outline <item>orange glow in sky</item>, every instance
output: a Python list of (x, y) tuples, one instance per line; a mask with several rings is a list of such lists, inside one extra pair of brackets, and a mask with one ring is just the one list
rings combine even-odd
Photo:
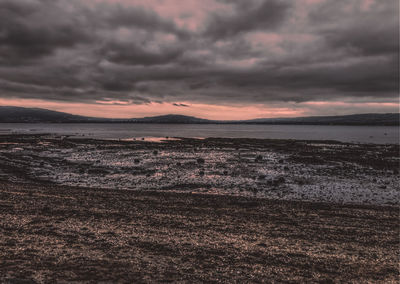
[[(24, 107), (42, 108), (85, 116), (111, 118), (136, 118), (172, 114), (178, 114), (218, 120), (241, 120), (259, 118), (286, 117), (293, 117), (315, 115), (320, 115), (321, 111), (324, 111), (325, 115), (333, 115), (348, 114), (350, 109), (354, 109), (353, 113), (362, 112), (366, 112), (364, 107), (370, 107), (372, 113), (375, 109), (386, 110), (389, 112), (396, 112), (399, 106), (397, 103), (359, 103), (337, 102), (321, 102), (287, 103), (285, 106), (272, 104), (268, 105), (259, 104), (247, 105), (217, 105), (196, 103), (180, 102), (175, 103), (180, 104), (189, 105), (187, 107), (181, 106), (176, 106), (171, 103), (153, 103), (136, 105), (134, 104), (120, 104), (100, 103), (94, 104), (57, 102), (31, 99), (8, 99), (0, 98), (0, 105), (8, 105)], [(331, 112), (334, 106), (335, 113)], [(357, 111), (358, 107), (361, 110)]]

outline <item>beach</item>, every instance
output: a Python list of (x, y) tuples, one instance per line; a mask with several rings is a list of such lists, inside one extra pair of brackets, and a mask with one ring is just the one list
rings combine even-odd
[(244, 196), (283, 200), (337, 203), (342, 204), (399, 205), (399, 144), (358, 144), (333, 141), (229, 138), (209, 138), (203, 139), (163, 137), (159, 138), (116, 139), (106, 140), (52, 135), (0, 135), (0, 180), (16, 182), (41, 182), (53, 184), (95, 188), (191, 192), (210, 194)]
[(101, 282), (143, 283), (156, 282), (353, 282), (396, 283), (399, 272), (397, 254), (399, 241), (398, 166), (398, 145), (357, 144), (322, 141), (240, 139), (206, 139), (100, 140), (49, 135), (1, 135), (0, 140), (0, 282), (8, 283)]
[(399, 213), (398, 208), (369, 206), (280, 201), (230, 196), (220, 196), (188, 193), (148, 192), (80, 188), (45, 185), (36, 185), (0, 183), (0, 225), (1, 231), (0, 254), (1, 262), (0, 267), (1, 281), (5, 283), (31, 283), (22, 281), (35, 281), (40, 283), (71, 282), (87, 283), (100, 282), (142, 283), (157, 282), (274, 282), (329, 282), (333, 279), (340, 282), (352, 282), (397, 283), (399, 270), (397, 255), (399, 228), (398, 223)]

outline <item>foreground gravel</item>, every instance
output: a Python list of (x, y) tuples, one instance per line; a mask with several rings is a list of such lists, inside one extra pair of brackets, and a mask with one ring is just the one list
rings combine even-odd
[(348, 282), (397, 283), (399, 272), (397, 254), (399, 246), (399, 208), (367, 205), (345, 205), (260, 199), (245, 197), (166, 192), (93, 189), (41, 184), (0, 182), (0, 283), (27, 283), (31, 281), (43, 283), (66, 282), (166, 282), (170, 281), (195, 282), (271, 282), (275, 281), (328, 282)]

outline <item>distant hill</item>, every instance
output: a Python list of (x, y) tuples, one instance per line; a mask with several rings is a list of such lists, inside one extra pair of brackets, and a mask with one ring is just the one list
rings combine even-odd
[(130, 122), (145, 123), (213, 123), (217, 122), (215, 121), (188, 116), (180, 115), (175, 115), (171, 114), (169, 115), (158, 116), (152, 117), (147, 117), (141, 118), (131, 119), (127, 120)]
[(372, 113), (370, 114), (358, 114), (338, 116), (315, 116), (307, 117), (285, 118), (265, 118), (250, 120), (246, 121), (246, 123), (267, 124), (283, 124), (322, 125), (399, 125), (400, 117), (399, 113), (376, 114)]
[(7, 122), (18, 122), (22, 123), (27, 122), (27, 123), (40, 122), (89, 122), (94, 120), (92, 118), (81, 116), (60, 112), (37, 108), (29, 108), (6, 106), (0, 106), (0, 122), (6, 123)]
[(172, 115), (174, 114), (159, 116), (139, 118), (120, 119), (98, 118), (75, 115), (61, 112), (38, 108), (28, 108), (8, 106), (0, 106), (0, 123), (37, 123), (41, 122), (54, 123), (98, 123), (105, 122), (109, 123), (112, 122), (135, 123), (215, 123), (215, 121), (182, 115)]
[(203, 119), (190, 116), (178, 115), (168, 115), (140, 118), (120, 119), (98, 118), (75, 115), (66, 113), (37, 108), (27, 108), (7, 106), (0, 106), (0, 122), (3, 123), (93, 123), (163, 123), (198, 124), (283, 124), (306, 125), (400, 125), (400, 118), (399, 113), (377, 114), (359, 114), (339, 116), (318, 116), (308, 117), (286, 118), (263, 118), (250, 120), (234, 121), (220, 121)]

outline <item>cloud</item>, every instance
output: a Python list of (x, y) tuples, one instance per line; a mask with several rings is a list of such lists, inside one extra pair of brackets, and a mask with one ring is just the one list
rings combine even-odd
[(0, 1), (0, 64), (28, 64), (31, 60), (40, 58), (44, 56), (52, 54), (58, 48), (73, 48), (76, 44), (89, 42), (91, 39), (90, 31), (86, 28), (86, 21), (81, 19), (72, 12), (62, 11), (70, 5), (61, 5), (60, 1), (29, 1), (23, 0), (7, 1)]
[(236, 35), (247, 31), (262, 30), (270, 30), (279, 26), (284, 21), (287, 11), (290, 6), (288, 1), (269, 0), (258, 3), (254, 1), (230, 1), (228, 0), (223, 2), (232, 4), (234, 6), (232, 15), (214, 13), (210, 18), (205, 31), (205, 34), (214, 38), (218, 39), (235, 36)]
[(189, 105), (181, 103), (173, 103), (173, 106), (182, 107), (189, 107)]
[(75, 103), (114, 104), (135, 104), (164, 103), (177, 107), (186, 107), (179, 101), (201, 104), (227, 105), (276, 104), (300, 104), (316, 102), (358, 101), (364, 103), (398, 103), (399, 43), (398, 1), (374, 1), (356, 0), (348, 2), (336, 1), (221, 0), (189, 1), (168, 0), (162, 1), (86, 0), (1, 0), (0, 5), (0, 97), (42, 100)]

